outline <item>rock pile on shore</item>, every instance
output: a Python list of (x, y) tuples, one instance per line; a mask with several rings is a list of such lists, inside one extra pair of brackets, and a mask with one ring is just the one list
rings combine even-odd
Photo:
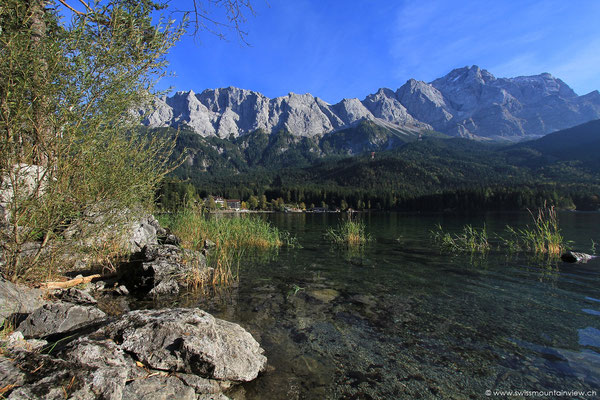
[[(19, 313), (20, 321), (15, 330), (3, 343), (0, 359), (0, 386), (8, 389), (8, 399), (197, 399), (226, 399), (224, 392), (236, 384), (253, 380), (266, 367), (266, 358), (261, 347), (248, 332), (238, 325), (215, 318), (202, 310), (181, 308), (131, 311), (117, 318), (110, 318), (96, 306), (94, 298), (87, 292), (74, 289), (56, 291), (52, 297), (61, 300), (51, 301), (28, 313)], [(2, 280), (0, 286), (21, 290), (18, 286)], [(39, 295), (38, 291), (28, 292), (29, 302)], [(4, 297), (6, 292), (0, 292), (0, 298), (7, 305), (11, 302)]]
[(205, 251), (193, 251), (180, 248), (176, 237), (161, 227), (151, 215), (138, 222), (130, 223), (127, 237), (132, 252), (128, 261), (119, 266), (115, 275), (102, 277), (98, 275), (73, 279), (88, 283), (80, 289), (72, 288), (53, 290), (34, 289), (0, 279), (0, 321), (4, 330), (4, 338), (0, 342), (0, 395), (12, 400), (31, 399), (104, 399), (108, 400), (227, 399), (226, 392), (237, 384), (253, 380), (265, 369), (267, 360), (258, 342), (239, 325), (218, 319), (200, 309), (190, 308), (171, 308), (113, 313), (98, 304), (97, 299), (130, 297), (143, 298), (177, 294), (189, 278), (209, 280), (213, 270), (206, 265)]

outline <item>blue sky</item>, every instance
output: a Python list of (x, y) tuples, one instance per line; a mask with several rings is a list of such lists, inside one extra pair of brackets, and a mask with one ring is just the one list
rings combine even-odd
[[(381, 87), (398, 88), (410, 78), (429, 81), (444, 75), (454, 68), (476, 64), (500, 78), (548, 72), (562, 79), (581, 95), (600, 88), (600, 0), (499, 0), (495, 1), (447, 0), (398, 1), (392, 0), (270, 0), (251, 0), (257, 14), (245, 23), (249, 45), (245, 45), (232, 33), (226, 41), (202, 32), (197, 39), (187, 35), (169, 54), (170, 68), (177, 76), (163, 79), (159, 84), (160, 89), (191, 90), (199, 92), (207, 88), (234, 86), (258, 91), (270, 97), (282, 96), (290, 92), (313, 94), (333, 104), (344, 98), (357, 97), (361, 99)], [(190, 0), (172, 0), (172, 7), (189, 8)]]

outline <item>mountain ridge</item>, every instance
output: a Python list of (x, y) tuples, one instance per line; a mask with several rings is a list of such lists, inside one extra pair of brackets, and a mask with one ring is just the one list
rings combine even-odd
[(548, 73), (510, 78), (498, 78), (477, 66), (454, 69), (444, 76), (428, 83), (411, 79), (395, 91), (388, 88), (382, 88), (360, 100), (356, 98), (344, 99), (332, 105), (313, 95), (289, 93), (285, 96), (269, 98), (258, 92), (233, 87), (205, 90), (198, 94), (191, 91), (178, 91), (173, 96), (157, 98), (153, 108), (145, 114), (144, 125), (151, 127), (185, 127), (204, 137), (236, 138), (260, 129), (270, 134), (283, 130), (300, 137), (318, 137), (354, 126), (361, 121), (369, 120), (381, 125), (413, 132), (433, 130), (457, 137), (519, 140), (536, 137), (600, 118), (600, 93), (595, 91), (579, 96), (564, 82)]

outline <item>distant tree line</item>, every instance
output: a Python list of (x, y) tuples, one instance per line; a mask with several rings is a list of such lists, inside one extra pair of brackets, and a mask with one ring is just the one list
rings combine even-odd
[(211, 189), (195, 187), (192, 183), (172, 178), (165, 181), (157, 193), (157, 201), (161, 208), (168, 210), (176, 210), (190, 201), (198, 202), (211, 196), (218, 195), (227, 198), (241, 199), (247, 208), (253, 210), (283, 210), (286, 205), (292, 205), (302, 209), (308, 209), (316, 207), (345, 210), (349, 208), (357, 210), (439, 211), (458, 211), (519, 210), (539, 207), (546, 203), (562, 208), (585, 210), (596, 210), (600, 208), (600, 196), (581, 189), (562, 189), (557, 186), (522, 186), (518, 187), (492, 186), (443, 190), (438, 192), (425, 194), (407, 191), (402, 192), (379, 190), (367, 190), (340, 187), (320, 188), (309, 185), (297, 186), (266, 187), (261, 190), (253, 187), (227, 186)]

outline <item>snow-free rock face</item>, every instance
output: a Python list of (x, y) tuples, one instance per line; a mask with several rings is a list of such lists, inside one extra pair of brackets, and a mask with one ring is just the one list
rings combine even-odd
[(592, 101), (585, 101), (586, 96), (579, 97), (571, 88), (562, 81), (547, 73), (534, 76), (527, 76), (512, 78), (496, 78), (487, 71), (474, 66), (454, 70), (445, 76), (433, 81), (430, 85), (442, 93), (448, 105), (452, 118), (444, 127), (433, 126), (451, 135), (468, 136), (473, 135), (485, 137), (541, 136), (551, 132), (577, 125), (600, 117), (600, 102), (592, 96), (586, 97)]
[(153, 111), (146, 115), (145, 124), (151, 127), (177, 127), (186, 126), (202, 136), (216, 136), (222, 138), (238, 137), (260, 129), (270, 133), (286, 130), (297, 136), (313, 137), (344, 129), (366, 119), (388, 126), (412, 130), (434, 129), (452, 136), (502, 138), (519, 138), (542, 135), (600, 118), (600, 93), (595, 91), (580, 97), (564, 82), (547, 73), (513, 78), (498, 78), (476, 66), (454, 69), (445, 76), (428, 83), (411, 79), (395, 91), (383, 88), (361, 100), (346, 98), (333, 106), (310, 94), (294, 94), (270, 99), (257, 92), (235, 88), (209, 89), (199, 94), (192, 92), (177, 92), (174, 96), (157, 99)]
[(270, 133), (286, 130), (297, 136), (312, 137), (347, 128), (362, 120), (380, 120), (408, 128), (421, 128), (430, 129), (431, 127), (413, 119), (396, 99), (373, 95), (363, 102), (357, 99), (345, 99), (335, 105), (331, 105), (312, 95), (291, 93), (286, 96), (270, 99), (257, 92), (230, 87), (222, 89), (206, 90), (198, 95), (191, 92), (177, 92), (173, 97), (164, 97), (156, 100), (154, 110), (147, 115), (144, 124), (151, 127), (186, 127), (205, 137), (212, 136), (223, 138), (237, 137), (261, 129)]

